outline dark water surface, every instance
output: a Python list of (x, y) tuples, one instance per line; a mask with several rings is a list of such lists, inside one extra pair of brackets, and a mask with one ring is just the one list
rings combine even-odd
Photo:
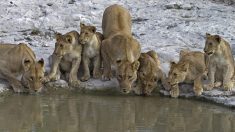
[(0, 99), (0, 132), (235, 132), (235, 111), (230, 109), (207, 103), (192, 100), (174, 99), (163, 97), (148, 97), (126, 96), (93, 95), (86, 95), (70, 93), (63, 94), (43, 95), (38, 96), (30, 95), (12, 95), (6, 98)]

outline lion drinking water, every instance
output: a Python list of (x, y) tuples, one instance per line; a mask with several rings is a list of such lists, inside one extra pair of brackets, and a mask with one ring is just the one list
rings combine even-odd
[(195, 94), (197, 95), (201, 95), (203, 91), (202, 80), (202, 79), (205, 75), (206, 70), (205, 59), (204, 55), (202, 52), (194, 51), (181, 50), (180, 55), (180, 59), (178, 63), (172, 62), (171, 63), (170, 70), (168, 74), (168, 80), (171, 86), (171, 87), (170, 95), (173, 97), (178, 97), (179, 95), (179, 88), (178, 84), (181, 83), (193, 83), (194, 85), (193, 89)]
[(138, 71), (137, 85), (135, 89), (134, 90), (136, 94), (141, 95), (151, 95), (151, 94), (155, 87), (156, 88), (158, 81), (161, 81), (162, 84), (165, 89), (169, 89), (170, 87), (166, 79), (166, 76), (161, 69), (160, 65), (160, 61), (156, 52), (152, 50), (145, 53), (141, 53), (141, 55), (139, 59), (140, 65)]
[(103, 16), (102, 25), (103, 32), (104, 36), (104, 40), (102, 42), (101, 52), (104, 66), (103, 80), (110, 80), (110, 79), (112, 75), (111, 69), (111, 65), (114, 65), (116, 69), (116, 77), (119, 83), (122, 92), (124, 93), (128, 93), (132, 90), (132, 86), (133, 82), (137, 79), (137, 71), (139, 67), (139, 62), (138, 60), (140, 56), (140, 52), (141, 48), (139, 42), (135, 39), (133, 38), (131, 30), (131, 17), (128, 10), (119, 5), (112, 5), (105, 9)]
[[(27, 89), (24, 88), (28, 88), (28, 89), (30, 93), (39, 92), (43, 89), (43, 85), (42, 83), (44, 76), (44, 60), (42, 59), (38, 61), (36, 61), (36, 57), (33, 51), (26, 44), (22, 43), (21, 43), (17, 45), (15, 44), (0, 44), (0, 66), (0, 78), (5, 80), (9, 82), (10, 86), (12, 87), (15, 92), (25, 92)], [(16, 78), (19, 76), (22, 76), (20, 81)]]

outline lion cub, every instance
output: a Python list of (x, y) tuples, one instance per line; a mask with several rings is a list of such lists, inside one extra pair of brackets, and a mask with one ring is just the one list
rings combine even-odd
[(128, 93), (132, 90), (132, 86), (133, 82), (137, 79), (137, 72), (139, 65), (139, 60), (141, 48), (139, 42), (132, 36), (131, 27), (132, 23), (131, 22), (131, 17), (129, 11), (121, 6), (116, 4), (110, 6), (106, 8), (103, 14), (102, 24), (102, 28), (104, 36), (104, 40), (102, 41), (101, 52), (104, 68), (103, 77), (102, 75), (103, 80), (108, 80), (112, 77), (111, 66), (112, 64), (116, 69), (116, 76), (119, 83), (120, 89), (123, 93)]
[(151, 95), (151, 93), (157, 85), (157, 81), (161, 81), (165, 89), (169, 89), (170, 87), (167, 81), (166, 80), (166, 76), (162, 71), (160, 67), (160, 61), (156, 52), (152, 50), (145, 53), (141, 53), (141, 55), (139, 59), (140, 65), (137, 74), (137, 85), (134, 91), (135, 91), (136, 94), (141, 95)]
[(51, 71), (50, 72), (45, 78), (45, 82), (47, 82), (51, 80), (56, 80), (60, 78), (61, 73), (65, 74), (66, 79), (69, 81), (69, 85), (75, 87), (79, 86), (80, 82), (77, 77), (78, 71), (80, 64), (81, 60), (82, 46), (79, 42), (79, 33), (76, 31), (72, 31), (63, 35), (61, 34), (56, 34), (56, 39), (55, 48), (53, 54), (50, 56), (49, 61), (51, 67)]
[[(30, 48), (26, 45), (27, 44), (21, 43), (17, 45), (15, 44), (0, 44), (0, 78), (5, 80), (8, 81), (15, 92), (26, 92), (28, 89), (30, 93), (39, 92), (43, 89), (43, 85), (42, 82), (44, 75), (44, 60), (42, 59), (38, 61), (36, 61), (36, 57), (34, 53), (31, 48)], [(16, 78), (20, 76), (22, 76), (20, 81)]]
[(99, 78), (100, 76), (101, 57), (100, 50), (101, 44), (103, 37), (101, 33), (96, 32), (96, 27), (92, 26), (86, 26), (85, 24), (81, 23), (80, 24), (80, 29), (81, 27), (79, 40), (82, 45), (83, 45), (82, 57), (84, 72), (83, 78), (82, 76), (81, 80), (83, 81), (87, 81), (90, 77), (90, 75), (89, 64), (92, 59), (93, 63), (93, 77), (95, 78)]
[(192, 52), (185, 50), (181, 50), (180, 55), (180, 59), (178, 63), (172, 62), (171, 63), (170, 70), (168, 76), (169, 82), (171, 86), (171, 88), (170, 95), (173, 97), (178, 97), (179, 95), (179, 89), (178, 84), (183, 82), (184, 83), (194, 83), (194, 88), (193, 86), (194, 91), (197, 96), (201, 95), (203, 91), (202, 83), (202, 79), (205, 75), (206, 70), (205, 59), (204, 55), (202, 52), (192, 51)]
[(208, 84), (204, 87), (208, 90), (210, 90), (214, 87), (219, 87), (215, 85), (217, 84), (223, 84), (223, 88), (226, 90), (232, 90), (234, 84), (233, 83), (232, 79), (234, 76), (234, 61), (229, 43), (222, 38), (218, 35), (211, 35), (207, 33), (206, 35), (206, 39), (204, 51), (208, 58), (209, 58), (207, 63), (208, 67), (208, 72), (209, 84)]

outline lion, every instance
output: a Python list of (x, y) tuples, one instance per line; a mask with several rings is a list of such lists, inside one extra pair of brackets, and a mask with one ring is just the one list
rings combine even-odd
[(158, 80), (159, 81), (161, 81), (165, 89), (169, 89), (170, 87), (166, 79), (166, 76), (161, 69), (160, 65), (160, 61), (158, 56), (156, 52), (152, 50), (145, 53), (141, 53), (141, 55), (139, 59), (140, 65), (138, 71), (137, 81), (137, 85), (134, 91), (135, 91), (136, 94), (141, 95), (151, 95), (151, 92), (156, 88)]
[(111, 66), (112, 65), (115, 67), (116, 71), (116, 77), (119, 83), (120, 88), (122, 92), (127, 94), (128, 93), (132, 90), (132, 86), (133, 82), (137, 79), (137, 71), (139, 66), (139, 62), (138, 60), (140, 56), (141, 48), (139, 42), (132, 36), (131, 27), (132, 23), (131, 22), (131, 17), (128, 10), (119, 5), (115, 4), (116, 5), (112, 5), (105, 9), (103, 16), (102, 24), (102, 28), (104, 37), (104, 39), (102, 42), (101, 48), (101, 52), (104, 68), (103, 74), (102, 77), (103, 80), (108, 80), (112, 77)]
[(212, 35), (208, 33), (206, 35), (206, 40), (204, 50), (205, 53), (208, 58), (208, 60), (207, 58), (209, 84), (205, 85), (205, 89), (207, 90), (211, 90), (212, 88), (217, 87), (221, 84), (222, 84), (224, 89), (228, 91), (232, 90), (232, 89), (234, 85), (233, 81), (234, 75), (234, 61), (232, 53), (231, 48), (228, 42), (218, 35)]
[(81, 23), (80, 24), (80, 29), (81, 27), (79, 41), (83, 46), (82, 57), (84, 73), (83, 77), (80, 79), (83, 81), (87, 81), (90, 77), (90, 73), (89, 64), (92, 59), (93, 63), (93, 77), (97, 79), (98, 78), (100, 77), (101, 73), (100, 74), (101, 62), (101, 57), (100, 50), (101, 44), (103, 37), (101, 33), (97, 32), (96, 31), (96, 27), (92, 26), (86, 26), (85, 24)]
[[(5, 80), (9, 82), (10, 86), (13, 88), (14, 92), (27, 92), (29, 91), (30, 93), (41, 92), (43, 88), (43, 84), (44, 70), (45, 72), (44, 65), (44, 60), (42, 59), (38, 61), (36, 61), (36, 57), (34, 52), (27, 45), (23, 43), (19, 43), (18, 45), (16, 44), (0, 44), (0, 78)], [(18, 77), (21, 77), (21, 80), (18, 80)]]
[(171, 97), (178, 97), (179, 95), (179, 88), (178, 84), (181, 83), (192, 83), (194, 84), (193, 88), (194, 92), (197, 96), (201, 95), (203, 91), (202, 80), (205, 77), (206, 73), (206, 69), (205, 58), (204, 53), (197, 51), (195, 51), (181, 50), (180, 55), (180, 59), (178, 63), (172, 62), (171, 63), (170, 70), (168, 74), (168, 80), (171, 86), (171, 88), (170, 93)]
[(80, 81), (77, 76), (81, 60), (82, 46), (79, 42), (79, 33), (76, 31), (72, 31), (63, 35), (59, 33), (56, 34), (56, 39), (55, 48), (53, 54), (49, 57), (49, 61), (51, 69), (50, 73), (45, 77), (44, 81), (47, 82), (54, 80), (60, 79), (61, 75), (65, 75), (66, 80), (68, 80), (70, 86), (74, 87), (78, 87), (80, 83)]

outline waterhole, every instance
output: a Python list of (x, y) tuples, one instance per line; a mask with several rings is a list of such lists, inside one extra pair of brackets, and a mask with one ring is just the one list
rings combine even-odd
[(192, 132), (235, 132), (235, 112), (231, 109), (204, 102), (195, 101), (193, 100), (173, 99), (159, 96), (151, 97), (108, 95), (79, 94), (71, 92), (66, 92), (64, 93), (56, 94), (56, 93), (44, 95), (19, 95), (13, 94), (0, 100), (0, 131), (3, 132)]

